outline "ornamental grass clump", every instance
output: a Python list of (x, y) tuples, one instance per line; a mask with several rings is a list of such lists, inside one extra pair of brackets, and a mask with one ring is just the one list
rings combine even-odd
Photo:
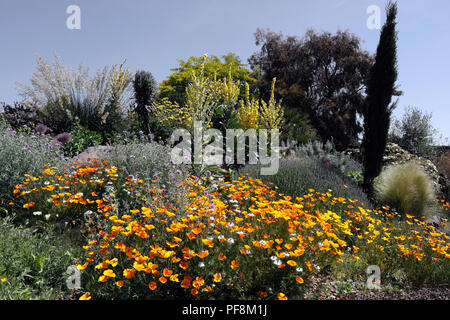
[(434, 198), (434, 191), (430, 179), (421, 167), (412, 162), (404, 164), (391, 166), (384, 170), (380, 175), (375, 185), (376, 194), (379, 200), (394, 208), (403, 215), (407, 213), (418, 217), (426, 214), (425, 210)]

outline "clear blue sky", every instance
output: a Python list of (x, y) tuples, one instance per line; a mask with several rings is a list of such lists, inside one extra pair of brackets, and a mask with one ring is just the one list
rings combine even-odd
[[(0, 100), (9, 103), (19, 99), (14, 85), (16, 81), (28, 83), (35, 66), (36, 55), (51, 59), (54, 51), (61, 56), (63, 63), (74, 68), (81, 62), (90, 68), (92, 72), (105, 65), (119, 63), (126, 58), (128, 68), (132, 71), (143, 69), (151, 71), (158, 81), (164, 80), (177, 65), (177, 60), (208, 53), (218, 55), (234, 52), (246, 63), (249, 56), (257, 50), (253, 34), (258, 27), (290, 35), (303, 35), (308, 28), (324, 31), (348, 30), (356, 34), (364, 41), (363, 47), (370, 52), (375, 52), (379, 37), (379, 30), (369, 30), (366, 26), (367, 15), (366, 10), (369, 5), (381, 6), (383, 24), (385, 0), (316, 0), (312, 1), (290, 0), (145, 0), (43, 0), (35, 1), (13, 0), (0, 0)], [(401, 115), (407, 105), (413, 105), (433, 114), (433, 124), (445, 137), (450, 138), (450, 76), (450, 0), (399, 0), (398, 32), (399, 85), (404, 94), (394, 115)], [(81, 8), (81, 30), (69, 30), (66, 26), (66, 8), (73, 3)]]

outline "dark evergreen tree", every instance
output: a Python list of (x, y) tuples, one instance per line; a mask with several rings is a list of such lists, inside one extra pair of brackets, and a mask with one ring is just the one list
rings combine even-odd
[(146, 71), (137, 71), (134, 80), (133, 84), (134, 88), (134, 95), (136, 102), (136, 112), (138, 116), (139, 120), (141, 124), (141, 129), (146, 136), (150, 133), (149, 122), (149, 111), (148, 107), (152, 104), (156, 94), (157, 88), (157, 84), (153, 76), (150, 72)]
[(373, 181), (381, 173), (383, 156), (387, 142), (390, 120), (392, 112), (396, 105), (396, 102), (391, 104), (392, 96), (400, 94), (396, 91), (395, 83), (398, 75), (397, 70), (397, 59), (396, 55), (397, 45), (396, 19), (397, 11), (397, 3), (388, 2), (386, 9), (386, 21), (382, 28), (379, 43), (377, 48), (375, 62), (370, 71), (367, 86), (366, 106), (364, 114), (364, 134), (362, 147), (364, 170), (364, 188), (368, 192), (369, 196), (373, 196)]

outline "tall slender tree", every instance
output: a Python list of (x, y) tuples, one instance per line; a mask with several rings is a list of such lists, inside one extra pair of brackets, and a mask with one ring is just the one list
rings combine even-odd
[(389, 1), (386, 8), (386, 21), (381, 30), (380, 38), (376, 53), (375, 63), (370, 70), (367, 86), (366, 107), (364, 113), (364, 134), (362, 146), (364, 169), (364, 187), (371, 198), (373, 195), (373, 185), (374, 179), (381, 173), (383, 156), (386, 147), (391, 116), (392, 112), (396, 105), (398, 100), (391, 104), (392, 96), (399, 95), (395, 85), (398, 76), (396, 50), (397, 52), (397, 34), (396, 29), (397, 3)]
[(156, 95), (157, 88), (157, 84), (153, 76), (150, 72), (146, 71), (137, 71), (133, 82), (134, 88), (134, 95), (136, 103), (136, 112), (139, 118), (141, 125), (141, 129), (144, 134), (148, 136), (150, 132), (149, 123), (149, 112), (148, 107), (152, 104), (154, 99)]

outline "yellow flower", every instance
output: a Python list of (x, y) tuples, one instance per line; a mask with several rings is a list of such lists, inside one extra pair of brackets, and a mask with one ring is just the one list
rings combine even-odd
[(157, 286), (156, 284), (157, 283), (153, 281), (153, 283), (152, 281), (149, 285), (149, 289), (153, 291), (154, 290), (155, 290)]
[(5, 277), (3, 278), (1, 278), (0, 281), (3, 283), (7, 281), (7, 278)]
[(107, 260), (106, 263), (107, 263), (114, 267), (117, 266), (118, 263), (118, 259), (117, 258), (113, 258), (115, 259)]
[(220, 274), (216, 273), (215, 275), (214, 273), (213, 280), (215, 282), (220, 282), (222, 280), (222, 276)]
[(80, 264), (77, 265), (77, 268), (80, 270), (85, 270), (88, 265), (88, 262), (86, 262), (86, 263), (82, 265)]
[(298, 276), (296, 276), (296, 281), (301, 284), (305, 282), (304, 281), (302, 277)]
[(297, 263), (296, 262), (292, 260), (288, 260), (287, 263), (288, 265), (292, 266), (292, 267), (297, 265)]
[(91, 298), (90, 292), (87, 292), (83, 294), (79, 299), (80, 300), (90, 300)]
[(135, 270), (133, 269), (126, 269), (123, 271), (123, 275), (128, 279), (129, 279), (134, 276), (135, 272)]
[(116, 274), (112, 271), (114, 270), (108, 269), (104, 271), (103, 275), (107, 276), (105, 277), (111, 277), (109, 278), (116, 277)]
[(286, 300), (288, 299), (285, 294), (280, 292), (280, 293), (277, 294), (277, 296), (278, 300)]

